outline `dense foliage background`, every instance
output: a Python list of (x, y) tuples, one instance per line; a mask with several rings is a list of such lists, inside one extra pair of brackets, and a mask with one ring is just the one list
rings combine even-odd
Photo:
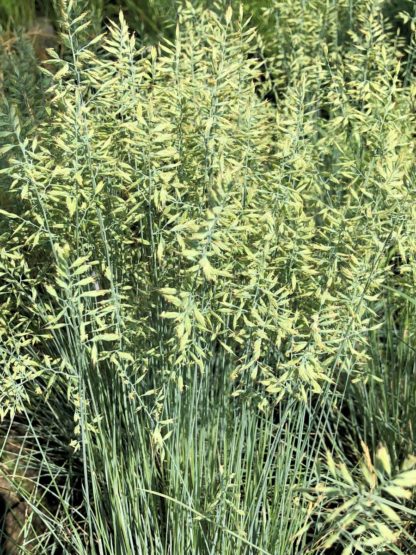
[(416, 420), (415, 355), (416, 199), (415, 176), (415, 48), (416, 4), (412, 1), (349, 0), (281, 0), (236, 2), (102, 1), (2, 2), (0, 98), (0, 493), (4, 512), (2, 548), (8, 553), (147, 554), (410, 554), (415, 552)]

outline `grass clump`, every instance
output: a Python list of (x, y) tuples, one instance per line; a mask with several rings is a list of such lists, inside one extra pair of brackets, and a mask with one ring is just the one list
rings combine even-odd
[[(274, 2), (264, 13), (275, 22), (275, 38), (265, 29), (254, 31), (243, 9), (217, 3), (209, 10), (194, 3), (178, 6), (174, 36), (153, 45), (131, 33), (123, 14), (100, 35), (95, 35), (80, 3), (56, 2), (59, 46), (39, 68), (20, 53), (31, 46), (23, 40), (1, 56), (13, 69), (2, 81), (1, 127), (0, 292), (1, 419), (7, 426), (4, 437), (23, 429), (22, 449), (29, 451), (37, 492), (16, 483), (20, 459), (4, 474), (43, 526), (41, 552), (90, 554), (273, 553), (412, 553), (415, 543), (412, 535), (414, 472), (414, 318), (412, 310), (415, 271), (414, 184), (414, 74), (411, 49), (414, 39), (397, 36), (381, 2), (369, 1), (323, 8), (327, 3)], [(21, 525), (28, 537), (35, 531), (33, 517)]]

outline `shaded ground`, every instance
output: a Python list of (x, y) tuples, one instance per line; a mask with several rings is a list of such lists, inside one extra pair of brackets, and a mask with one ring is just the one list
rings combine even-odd
[(35, 548), (35, 530), (41, 532), (42, 524), (34, 514), (29, 504), (23, 498), (23, 494), (18, 490), (22, 489), (29, 494), (35, 491), (36, 483), (35, 474), (29, 467), (17, 468), (16, 463), (18, 456), (22, 457), (22, 447), (12, 440), (8, 440), (1, 448), (0, 453), (0, 555), (12, 555), (20, 553), (22, 547), (28, 554)]

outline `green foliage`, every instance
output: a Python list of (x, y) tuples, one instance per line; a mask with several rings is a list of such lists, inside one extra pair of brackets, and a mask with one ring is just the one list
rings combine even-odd
[[(323, 553), (338, 546), (344, 553), (411, 553), (415, 544), (411, 531), (415, 418), (414, 356), (416, 325), (412, 308), (416, 266), (414, 131), (416, 90), (413, 64), (414, 14), (400, 15), (411, 34), (405, 39), (396, 34), (384, 2), (268, 2), (257, 34), (242, 9), (217, 3), (209, 11), (196, 3), (180, 5), (170, 38), (153, 45), (131, 34), (123, 14), (101, 35), (94, 34), (106, 7), (97, 1), (91, 24), (83, 2), (55, 2), (60, 48), (50, 51), (47, 63), (38, 68), (29, 42), (23, 39), (2, 52), (0, 147), (0, 419), (26, 428), (25, 443), (40, 470), (35, 496), (28, 487), (22, 494), (46, 524), (42, 553), (54, 553), (57, 548), (80, 554), (251, 553)], [(359, 441), (364, 441), (364, 460), (357, 454)], [(329, 445), (337, 452), (338, 463), (326, 452)], [(149, 1), (146, 11), (165, 7)], [(130, 4), (130, 21), (139, 28)]]
[(1, 0), (0, 5), (0, 19), (2, 23), (9, 24), (9, 23), (16, 24), (20, 24), (22, 21), (27, 23), (32, 21), (35, 15), (35, 3), (31, 0), (20, 0), (18, 3), (13, 0)]
[(316, 485), (316, 491), (325, 499), (324, 504), (329, 504), (332, 510), (326, 515), (318, 543), (317, 549), (329, 549), (338, 541), (344, 546), (343, 555), (348, 555), (354, 552), (366, 554), (385, 553), (388, 548), (394, 549), (393, 553), (402, 553), (396, 545), (401, 535), (408, 536), (414, 546), (414, 541), (403, 527), (416, 512), (407, 507), (403, 501), (412, 498), (412, 489), (416, 484), (415, 457), (410, 457), (405, 461), (400, 469), (393, 469), (389, 453), (386, 447), (382, 446), (377, 450), (374, 463), (372, 462), (368, 448), (363, 444), (364, 456), (359, 469), (352, 474), (344, 463), (337, 465), (329, 452), (327, 452), (327, 460), (330, 476), (326, 483)]

